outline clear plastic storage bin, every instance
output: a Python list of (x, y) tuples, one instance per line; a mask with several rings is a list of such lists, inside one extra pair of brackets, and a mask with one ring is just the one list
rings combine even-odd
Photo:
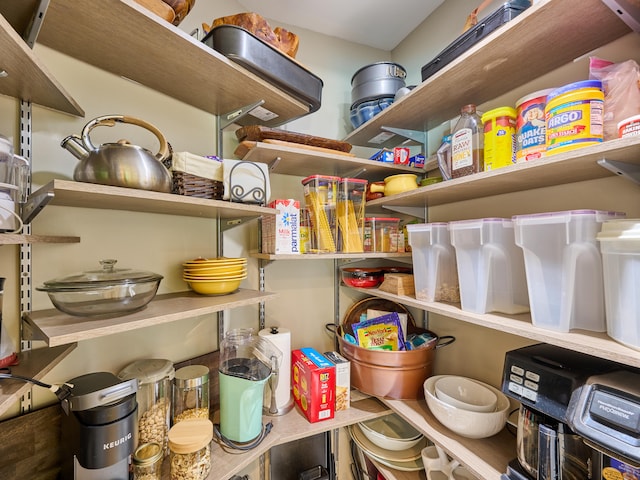
[(330, 253), (337, 252), (337, 221), (336, 217), (337, 197), (337, 188), (340, 177), (316, 175), (312, 175), (302, 180), (303, 189), (305, 204), (309, 215), (310, 225), (310, 249), (307, 253)]
[(632, 348), (640, 350), (640, 219), (606, 221), (602, 225), (601, 232), (597, 235), (603, 260), (604, 292), (607, 330), (608, 335), (617, 341)]
[(388, 253), (397, 252), (401, 249), (399, 247), (400, 223), (400, 219), (393, 217), (366, 217), (364, 223), (364, 252), (384, 252)]
[(363, 179), (353, 178), (343, 178), (338, 181), (337, 207), (338, 239), (338, 251), (345, 253), (359, 253), (363, 252), (363, 234), (365, 211), (365, 200), (368, 181)]
[(439, 301), (452, 302), (460, 302), (460, 297), (455, 250), (451, 243), (448, 224), (444, 222), (439, 223), (417, 224), (410, 224), (406, 226), (408, 234), (408, 242), (412, 249), (415, 291), (416, 299), (429, 302)]
[(463, 310), (476, 313), (499, 312), (510, 314), (529, 312), (529, 305), (522, 250), (515, 245), (513, 223), (510, 219), (496, 218), (486, 218), (471, 220), (449, 222), (451, 242), (456, 251), (457, 269), (460, 286), (461, 306)]
[(579, 329), (601, 332), (606, 330), (605, 318), (602, 261), (596, 238), (603, 222), (624, 215), (619, 213), (590, 210), (575, 210), (514, 216), (516, 243), (523, 249), (529, 294), (531, 301), (532, 323), (539, 327), (564, 332)]

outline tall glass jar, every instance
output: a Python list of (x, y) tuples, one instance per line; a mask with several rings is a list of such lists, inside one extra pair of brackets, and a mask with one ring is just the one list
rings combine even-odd
[(172, 427), (169, 432), (170, 464), (170, 480), (202, 480), (207, 478), (211, 468), (211, 443), (213, 436), (213, 425), (210, 420), (196, 419), (185, 419)]
[(130, 364), (118, 373), (118, 378), (122, 380), (138, 379), (138, 388), (136, 396), (138, 404), (138, 444), (156, 443), (162, 446), (164, 453), (168, 455), (167, 434), (170, 426), (171, 404), (171, 391), (175, 370), (171, 361), (164, 359), (143, 359)]
[(134, 453), (132, 458), (133, 472), (133, 480), (162, 480), (162, 472), (163, 450), (162, 446), (157, 443), (146, 443), (138, 446)]
[(483, 171), (483, 127), (481, 118), (476, 111), (476, 105), (470, 104), (461, 108), (461, 116), (453, 130), (451, 142), (451, 178), (457, 178)]
[(209, 368), (202, 365), (191, 365), (178, 369), (175, 374), (173, 389), (173, 405), (172, 426), (183, 420), (192, 418), (209, 419), (209, 410), (210, 406), (209, 397)]

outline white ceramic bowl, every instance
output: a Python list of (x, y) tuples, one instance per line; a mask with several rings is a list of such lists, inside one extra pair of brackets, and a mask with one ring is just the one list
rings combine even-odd
[(394, 413), (390, 415), (359, 423), (360, 428), (363, 434), (374, 444), (384, 449), (394, 451), (399, 451), (408, 449), (418, 444), (422, 440), (423, 435), (400, 417)]
[(464, 437), (476, 439), (489, 437), (498, 433), (505, 426), (510, 408), (509, 399), (499, 390), (489, 385), (483, 384), (493, 391), (497, 397), (496, 411), (490, 412), (479, 412), (462, 409), (450, 405), (437, 398), (435, 391), (435, 382), (445, 376), (432, 376), (427, 379), (424, 384), (425, 399), (430, 410), (437, 420), (454, 432)]
[(494, 411), (497, 403), (497, 395), (490, 389), (482, 383), (466, 377), (450, 375), (452, 376), (444, 376), (434, 383), (434, 387), (437, 398), (450, 405), (462, 409), (480, 412), (489, 412)]

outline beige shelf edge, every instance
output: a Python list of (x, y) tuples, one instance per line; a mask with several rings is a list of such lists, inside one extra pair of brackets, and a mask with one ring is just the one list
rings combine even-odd
[(310, 107), (288, 95), (149, 11), (132, 0), (52, 0), (49, 5), (38, 41), (48, 47), (112, 73), (132, 80), (178, 100), (215, 115), (224, 115), (261, 100), (266, 102), (261, 106), (275, 114), (275, 119), (264, 122), (254, 119), (253, 123), (278, 125), (309, 113)]
[[(308, 149), (275, 145), (262, 142), (257, 142), (255, 147), (248, 152), (242, 160), (269, 164), (272, 173), (279, 174), (300, 176), (304, 177), (312, 175), (332, 175), (344, 177), (356, 177), (374, 181), (381, 181), (387, 176), (396, 174), (411, 173), (418, 175), (424, 175), (427, 170), (411, 167), (386, 163), (345, 155), (319, 152)], [(431, 162), (428, 167), (433, 167)]]
[(399, 400), (381, 399), (384, 403), (410, 423), (436, 444), (440, 446), (454, 458), (464, 465), (476, 476), (484, 480), (499, 480), (501, 474), (506, 472), (508, 462), (516, 457), (516, 438), (506, 428), (496, 435), (483, 439), (469, 439), (455, 434), (438, 422), (429, 410), (425, 400)]
[[(11, 367), (12, 373), (18, 375), (40, 380), (65, 358), (68, 354), (76, 348), (77, 344), (74, 343), (54, 348), (42, 348), (19, 353), (19, 365)], [(30, 383), (14, 380), (6, 380), (4, 379), (0, 381), (0, 415), (4, 414), (21, 396), (29, 391), (33, 387)]]
[(80, 243), (80, 237), (72, 236), (61, 236), (39, 235), (28, 235), (18, 234), (0, 233), (0, 245), (13, 245), (24, 244), (47, 243)]
[(32, 198), (52, 192), (54, 196), (50, 205), (135, 211), (141, 212), (188, 216), (217, 219), (218, 218), (231, 219), (257, 217), (263, 215), (275, 215), (276, 209), (219, 200), (214, 200), (141, 190), (55, 179), (32, 194)]
[(53, 77), (28, 46), (4, 17), (0, 14), (0, 49), (3, 53), (0, 62), (0, 70), (4, 70), (8, 75), (0, 79), (0, 94), (9, 96), (73, 115), (84, 117), (84, 112), (77, 102), (72, 98), (57, 80)]
[(334, 419), (311, 423), (295, 407), (285, 415), (273, 417), (264, 417), (265, 422), (269, 420), (273, 421), (273, 429), (260, 446), (246, 453), (228, 453), (218, 446), (214, 445), (212, 449), (212, 464), (214, 466), (207, 480), (226, 480), (250, 464), (274, 446), (298, 440), (305, 437), (350, 425), (389, 414), (392, 411), (375, 398), (365, 396), (352, 389), (352, 401), (351, 406), (348, 410), (336, 412)]
[(614, 174), (596, 163), (600, 158), (640, 165), (640, 157), (637, 152), (640, 147), (640, 137), (629, 138), (617, 139), (576, 150), (552, 155), (539, 160), (514, 165), (424, 187), (408, 192), (367, 202), (369, 207), (402, 206), (419, 207), (439, 205), (477, 198), (538, 188), (614, 176)]
[(220, 296), (203, 296), (190, 292), (186, 292), (158, 295), (143, 310), (119, 317), (102, 319), (86, 317), (74, 317), (53, 309), (32, 312), (26, 315), (25, 320), (34, 330), (35, 335), (44, 339), (50, 347), (81, 341), (134, 330), (214, 313), (227, 309), (235, 308), (267, 301), (277, 297), (276, 293), (240, 289), (237, 293)]
[(423, 468), (423, 470), (411, 472), (401, 471), (397, 470), (381, 464), (375, 459), (370, 456), (368, 456), (370, 460), (386, 480), (422, 480), (426, 479), (426, 473)]
[(537, 327), (532, 324), (530, 314), (524, 314), (511, 316), (494, 314), (476, 314), (464, 311), (457, 305), (436, 302), (432, 303), (419, 301), (412, 297), (395, 295), (376, 289), (353, 289), (370, 295), (394, 301), (409, 306), (465, 322), (519, 336), (539, 342), (547, 343), (610, 360), (634, 367), (640, 367), (640, 356), (637, 350), (627, 347), (613, 340), (604, 333), (579, 330), (566, 333), (563, 333)]
[[(379, 148), (385, 144), (396, 145), (401, 141), (397, 136), (385, 143), (375, 143), (370, 141), (383, 132), (382, 126), (422, 131), (428, 130), (458, 115), (461, 106), (469, 103), (482, 104), (530, 81), (534, 77), (539, 77), (577, 58), (630, 32), (629, 28), (601, 0), (541, 0), (461, 55), (437, 73), (420, 84), (404, 97), (349, 134), (344, 140), (355, 145), (367, 145)], [(425, 58), (425, 64), (432, 59)]]
[(308, 254), (268, 254), (255, 252), (256, 253), (250, 253), (250, 257), (266, 260), (323, 260), (342, 259), (346, 260), (353, 259), (374, 259), (378, 258), (382, 259), (405, 258), (411, 258), (411, 252), (395, 253), (340, 253)]

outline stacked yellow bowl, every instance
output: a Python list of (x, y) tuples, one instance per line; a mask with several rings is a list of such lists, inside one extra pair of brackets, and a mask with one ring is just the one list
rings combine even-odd
[(247, 258), (241, 258), (217, 257), (212, 259), (199, 258), (183, 263), (183, 278), (194, 292), (205, 295), (223, 295), (232, 293), (239, 289), (240, 284), (247, 276)]

